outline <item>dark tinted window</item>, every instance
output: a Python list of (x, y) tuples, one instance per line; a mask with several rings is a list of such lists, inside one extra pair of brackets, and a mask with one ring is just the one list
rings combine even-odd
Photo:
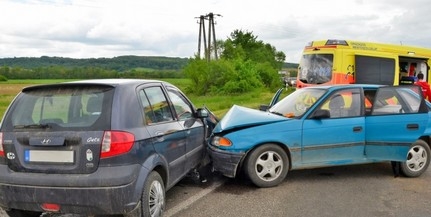
[(161, 87), (150, 87), (145, 89), (139, 93), (140, 95), (141, 101), (143, 105), (145, 118), (147, 124), (149, 124), (173, 120), (173, 116), (166, 98)]
[(385, 58), (379, 57), (359, 56), (355, 56), (355, 60), (356, 70), (355, 75), (356, 79), (356, 83), (367, 84), (378, 84), (393, 85), (395, 77), (395, 59)]
[(192, 117), (192, 111), (193, 111), (191, 106), (184, 96), (179, 92), (176, 90), (172, 89), (168, 89), (168, 94), (172, 102), (177, 116), (179, 120), (185, 120)]
[(110, 119), (110, 106), (112, 102), (112, 87), (71, 86), (56, 86), (33, 89), (22, 92), (12, 106), (10, 111), (7, 115), (6, 120), (6, 128), (23, 129), (42, 127), (49, 128), (53, 130), (63, 128), (75, 127), (86, 128), (96, 128), (101, 131), (100, 126), (109, 127)]

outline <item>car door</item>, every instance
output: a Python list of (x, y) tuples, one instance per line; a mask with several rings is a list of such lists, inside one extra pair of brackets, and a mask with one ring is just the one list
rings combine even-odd
[(329, 117), (317, 118), (309, 118), (305, 120), (303, 126), (302, 149), (302, 160), (303, 164), (345, 164), (356, 160), (360, 160), (364, 158), (365, 133), (365, 118), (363, 115), (363, 107), (361, 101), (361, 88), (350, 88), (343, 90), (337, 91), (331, 94), (315, 111), (326, 111)]
[(381, 87), (377, 92), (371, 109), (371, 115), (366, 117), (366, 139), (365, 154), (369, 159), (399, 161), (405, 161), (410, 145), (418, 139), (425, 131), (428, 120), (428, 109), (421, 94), (420, 87), (412, 85), (404, 85), (395, 87)]
[(174, 109), (175, 117), (178, 121), (178, 122), (184, 129), (186, 136), (186, 162), (185, 167), (186, 171), (187, 171), (197, 166), (202, 160), (205, 148), (205, 132), (204, 125), (201, 119), (197, 118), (193, 107), (191, 103), (180, 91), (175, 88), (171, 87), (167, 87), (167, 91), (170, 99), (172, 103)]
[(169, 168), (169, 179), (170, 183), (174, 182), (183, 176), (185, 172), (186, 152), (186, 134), (182, 126), (175, 120), (173, 115), (163, 88), (159, 85), (155, 86), (146, 87), (138, 92), (143, 106), (145, 117), (146, 127), (150, 135), (153, 146), (156, 152), (161, 155), (166, 159)]

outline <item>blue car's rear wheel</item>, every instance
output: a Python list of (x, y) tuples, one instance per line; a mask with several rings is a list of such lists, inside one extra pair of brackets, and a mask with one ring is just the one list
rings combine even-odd
[(401, 171), (405, 176), (410, 177), (417, 177), (424, 173), (428, 167), (429, 166), (431, 157), (430, 148), (426, 142), (422, 140), (419, 140), (414, 143), (411, 146), (407, 155), (407, 157), (406, 162), (401, 163)]
[(289, 167), (289, 161), (288, 157), (286, 153), (280, 146), (273, 144), (267, 144), (258, 147), (251, 152), (246, 159), (245, 164), (245, 169), (246, 173), (252, 182), (259, 187), (272, 187), (277, 185), (281, 183), (287, 175)]

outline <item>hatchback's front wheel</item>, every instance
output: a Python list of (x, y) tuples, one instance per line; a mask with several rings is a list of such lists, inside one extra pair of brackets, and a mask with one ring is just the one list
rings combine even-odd
[(252, 151), (248, 156), (245, 162), (245, 169), (248, 176), (253, 183), (259, 187), (272, 187), (277, 185), (281, 183), (287, 175), (289, 167), (289, 161), (288, 157), (286, 153), (281, 147), (274, 144), (267, 144), (259, 147)]
[(401, 163), (401, 171), (405, 176), (410, 177), (417, 177), (424, 173), (430, 164), (431, 154), (430, 148), (426, 142), (422, 140), (419, 140), (412, 144), (408, 152), (406, 162)]

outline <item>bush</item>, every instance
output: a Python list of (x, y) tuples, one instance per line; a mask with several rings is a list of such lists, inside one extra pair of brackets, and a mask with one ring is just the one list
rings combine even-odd
[(8, 81), (8, 80), (5, 76), (1, 75), (0, 76), (0, 81)]

